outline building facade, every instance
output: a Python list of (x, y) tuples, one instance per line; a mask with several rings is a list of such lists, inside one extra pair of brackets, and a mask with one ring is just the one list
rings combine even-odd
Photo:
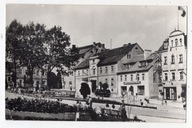
[[(87, 59), (95, 54), (102, 52), (106, 50), (105, 45), (99, 42), (97, 43), (93, 42), (93, 44), (91, 45), (89, 45), (81, 47), (77, 47), (77, 48), (79, 52), (79, 58), (75, 65), (77, 66), (83, 62), (83, 61), (87, 61)], [(61, 76), (63, 77), (63, 89), (68, 89), (75, 90), (75, 85), (74, 81), (76, 80), (74, 80), (76, 75), (75, 75), (73, 71), (72, 72), (66, 75)], [(85, 75), (84, 72), (83, 74)]]
[(124, 70), (118, 72), (118, 84), (119, 90), (118, 94), (124, 95), (123, 94), (123, 93), (127, 93), (130, 95), (134, 95), (143, 99), (146, 98), (158, 98), (158, 93), (159, 95), (158, 88), (158, 87), (160, 83), (159, 77), (160, 75), (157, 69), (158, 69), (159, 63), (159, 58), (157, 54), (158, 53), (151, 53), (147, 58), (143, 58), (143, 59), (128, 63), (125, 64)]
[(162, 88), (160, 89), (163, 93), (163, 98), (166, 100), (181, 100), (182, 94), (182, 92), (186, 93), (186, 65), (187, 59), (186, 57), (187, 47), (186, 43), (187, 44), (186, 36), (183, 32), (179, 30), (174, 30), (176, 31), (171, 32), (168, 38), (164, 41), (162, 46), (159, 48), (159, 52), (161, 55), (162, 64), (161, 62), (162, 68)]
[[(126, 90), (124, 86), (128, 87), (128, 81), (123, 81), (123, 79), (125, 80), (129, 80), (128, 75), (131, 75), (127, 72), (126, 68), (129, 68), (132, 74), (135, 75), (138, 71), (138, 65), (140, 61), (144, 61), (141, 63), (147, 62), (145, 63), (150, 63), (148, 68), (144, 67), (143, 67), (141, 71), (143, 75), (144, 73), (146, 78), (142, 81), (141, 85), (147, 85), (146, 86), (145, 88), (147, 88), (151, 83), (151, 87), (149, 89), (145, 89), (147, 91), (144, 93), (150, 97), (152, 97), (151, 93), (155, 91), (158, 92), (158, 88), (152, 88), (154, 83), (150, 81), (154, 71), (151, 67), (152, 66), (153, 67), (152, 63), (154, 59), (154, 58), (145, 60), (151, 53), (152, 52), (148, 50), (144, 51), (137, 43), (133, 44), (130, 44), (130, 43), (115, 49), (107, 50), (98, 54), (96, 54), (88, 59), (84, 61), (83, 61), (76, 67), (74, 72), (75, 76), (74, 82), (76, 86), (76, 91), (78, 94), (81, 87), (81, 83), (87, 83), (93, 92), (100, 87), (100, 83), (107, 83), (111, 92), (111, 96), (113, 97), (122, 96), (122, 90)], [(127, 74), (127, 78), (123, 78), (121, 74)], [(139, 81), (130, 81), (130, 83), (135, 84)], [(142, 86), (138, 88), (142, 90)], [(138, 92), (136, 91), (135, 91), (134, 95)], [(155, 97), (158, 94), (154, 94)], [(149, 91), (149, 93), (146, 92)]]

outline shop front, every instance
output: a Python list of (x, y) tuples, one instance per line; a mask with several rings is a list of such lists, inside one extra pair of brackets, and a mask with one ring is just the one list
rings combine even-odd
[(163, 87), (164, 100), (177, 100), (177, 88), (175, 87)]

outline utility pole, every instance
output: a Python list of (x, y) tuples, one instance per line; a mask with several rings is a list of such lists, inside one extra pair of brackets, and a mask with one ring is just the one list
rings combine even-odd
[(110, 49), (112, 49), (112, 37), (110, 40)]

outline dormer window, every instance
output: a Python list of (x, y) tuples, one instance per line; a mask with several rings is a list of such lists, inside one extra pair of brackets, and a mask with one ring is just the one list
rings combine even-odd
[(182, 45), (182, 39), (180, 37), (180, 45)]
[(131, 57), (131, 55), (129, 54), (127, 54), (127, 58), (130, 59)]
[(166, 41), (164, 44), (164, 49), (167, 49), (168, 47), (168, 43)]
[(142, 67), (144, 67), (146, 66), (146, 62), (140, 62), (139, 65), (140, 69)]
[(173, 40), (171, 40), (171, 45), (173, 48)]

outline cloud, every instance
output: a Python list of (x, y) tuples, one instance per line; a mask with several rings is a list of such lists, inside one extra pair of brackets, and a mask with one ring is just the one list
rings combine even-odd
[[(109, 48), (111, 38), (113, 41), (113, 47), (123, 46), (123, 43), (136, 42), (144, 48), (142, 49), (148, 49), (157, 50), (161, 45), (164, 40), (169, 34), (177, 25), (177, 7), (171, 6), (125, 6), (121, 5), (117, 6), (115, 5), (111, 6), (107, 5), (98, 6), (82, 5), (26, 5), (7, 5), (7, 19), (6, 21), (7, 25), (12, 21), (10, 20), (16, 19), (22, 23), (25, 24), (32, 21), (45, 24), (49, 28), (55, 26), (62, 26), (63, 30), (64, 31), (71, 36), (71, 42), (74, 44), (83, 46), (84, 45), (88, 45), (93, 42), (97, 42), (106, 43), (106, 46)], [(181, 17), (180, 25), (181, 30), (185, 31), (185, 25), (183, 20)]]

